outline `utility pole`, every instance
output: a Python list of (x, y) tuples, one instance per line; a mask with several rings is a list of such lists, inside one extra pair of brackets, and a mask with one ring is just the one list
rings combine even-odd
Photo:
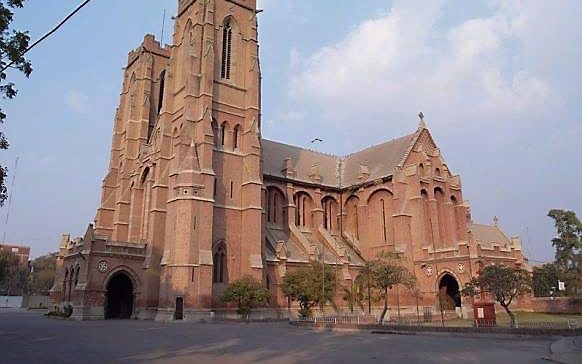
[(321, 306), (322, 316), (324, 316), (325, 296), (325, 253), (324, 255), (325, 246), (326, 245), (322, 244), (322, 251), (321, 255), (322, 267), (322, 291)]
[(162, 23), (161, 38), (160, 40), (161, 44), (162, 49), (164, 46), (164, 42), (165, 24), (166, 14), (166, 10), (164, 7), (163, 12), (163, 19)]

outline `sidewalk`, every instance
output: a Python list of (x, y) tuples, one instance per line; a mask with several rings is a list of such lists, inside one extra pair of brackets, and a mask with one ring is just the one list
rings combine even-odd
[(550, 349), (551, 354), (547, 359), (554, 362), (558, 363), (569, 364), (577, 364), (582, 363), (582, 336), (578, 336), (573, 338), (572, 337), (559, 340), (551, 344)]

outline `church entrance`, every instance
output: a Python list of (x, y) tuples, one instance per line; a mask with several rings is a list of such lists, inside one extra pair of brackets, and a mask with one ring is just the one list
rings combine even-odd
[(177, 297), (176, 299), (175, 312), (174, 319), (178, 321), (184, 319), (184, 301), (183, 297)]
[(454, 310), (461, 307), (461, 297), (459, 284), (455, 278), (451, 274), (447, 273), (441, 279), (439, 285), (439, 296), (442, 307), (446, 310)]
[(105, 319), (130, 319), (133, 312), (133, 285), (131, 279), (124, 273), (119, 273), (112, 277), (107, 285), (106, 303), (105, 310)]

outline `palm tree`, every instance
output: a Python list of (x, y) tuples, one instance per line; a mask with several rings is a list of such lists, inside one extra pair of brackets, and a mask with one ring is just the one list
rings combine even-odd
[(355, 281), (356, 284), (361, 287), (366, 288), (367, 292), (368, 312), (371, 315), (372, 290), (375, 286), (375, 276), (376, 268), (379, 262), (375, 260), (373, 261), (368, 261), (364, 266), (357, 277)]
[(343, 300), (347, 302), (350, 312), (353, 313), (356, 305), (363, 310), (363, 303), (364, 297), (362, 291), (362, 287), (353, 281), (349, 286), (342, 287), (343, 295)]
[(380, 256), (376, 264), (375, 271), (375, 285), (381, 292), (384, 303), (383, 311), (379, 321), (383, 322), (388, 309), (388, 291), (392, 289), (394, 286), (403, 285), (409, 288), (414, 286), (415, 282), (413, 275), (403, 265), (398, 255), (387, 255), (385, 254)]

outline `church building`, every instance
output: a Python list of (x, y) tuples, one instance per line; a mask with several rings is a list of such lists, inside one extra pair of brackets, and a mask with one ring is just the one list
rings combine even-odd
[(244, 276), (253, 276), (272, 292), (270, 307), (260, 311), (266, 317), (284, 317), (290, 311), (280, 286), (286, 273), (315, 261), (324, 262), (336, 270), (340, 286), (350, 284), (366, 262), (382, 252), (399, 253), (418, 280), (418, 295), (402, 290), (399, 303), (410, 310), (418, 297), (422, 307), (437, 307), (439, 291), (448, 296), (457, 309), (467, 305), (457, 292), (483, 267), (492, 263), (526, 267), (519, 239), (506, 236), (497, 223), (483, 226), (472, 221), (469, 204), (463, 199), (461, 179), (451, 171), (425, 123), (423, 114), (417, 129), (406, 135), (346, 156), (335, 156), (261, 138), (261, 81), (256, 0), (179, 0), (172, 46), (164, 46), (148, 34), (141, 45), (129, 54), (114, 124), (109, 168), (102, 185), (102, 195), (95, 219), (81, 239), (64, 235), (59, 246), (56, 282), (50, 294), (56, 305), (72, 304), (76, 319), (136, 318), (161, 320), (202, 320), (231, 312), (218, 299), (229, 283)]

